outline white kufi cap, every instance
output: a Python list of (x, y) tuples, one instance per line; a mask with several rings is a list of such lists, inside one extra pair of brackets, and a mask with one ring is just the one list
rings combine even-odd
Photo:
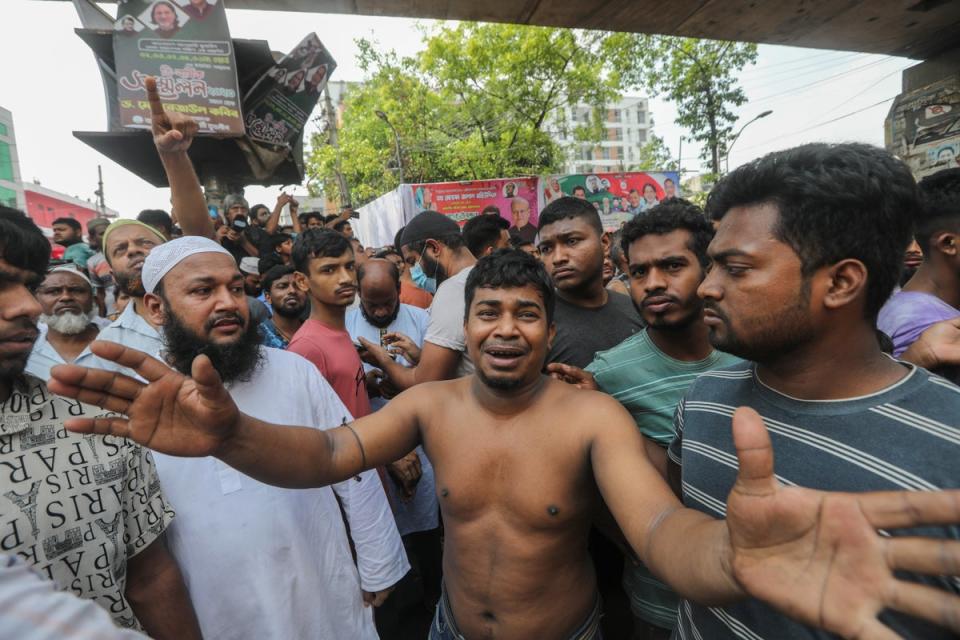
[(215, 241), (201, 236), (185, 236), (156, 246), (151, 250), (144, 262), (141, 275), (144, 289), (147, 293), (154, 293), (156, 287), (167, 273), (188, 257), (202, 253), (221, 253), (233, 258), (232, 254)]

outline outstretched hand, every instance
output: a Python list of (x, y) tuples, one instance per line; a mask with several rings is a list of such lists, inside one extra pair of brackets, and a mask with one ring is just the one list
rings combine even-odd
[(732, 551), (731, 568), (734, 576), (746, 592), (805, 624), (820, 627), (847, 638), (886, 640), (899, 637), (876, 618), (886, 608), (931, 621), (960, 634), (960, 598), (941, 590), (897, 579), (892, 572), (904, 571), (930, 575), (955, 575), (960, 567), (960, 542), (916, 537), (881, 537), (876, 529), (892, 529), (960, 523), (960, 491), (912, 492), (834, 493), (780, 486), (775, 478), (771, 441), (758, 413), (742, 406), (734, 415), (733, 431), (740, 472), (727, 501), (727, 523)]
[(186, 152), (198, 130), (198, 124), (194, 119), (182, 114), (174, 112), (168, 114), (165, 110), (159, 96), (155, 77), (149, 77), (144, 81), (151, 110), (152, 129), (155, 145), (159, 153), (171, 153)]
[(125, 416), (66, 420), (65, 425), (68, 430), (80, 433), (107, 434), (127, 438), (162, 453), (191, 457), (214, 455), (237, 426), (240, 412), (224, 387), (218, 374), (207, 356), (199, 356), (193, 361), (191, 377), (185, 376), (160, 361), (141, 352), (112, 342), (94, 341), (90, 348), (94, 354), (136, 371), (148, 384), (118, 373), (72, 365), (58, 365), (51, 369), (50, 391)]

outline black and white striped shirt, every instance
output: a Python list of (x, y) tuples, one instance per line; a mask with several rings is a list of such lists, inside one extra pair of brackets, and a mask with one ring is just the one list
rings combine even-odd
[[(675, 417), (677, 436), (669, 448), (670, 459), (682, 466), (683, 503), (717, 518), (725, 518), (727, 497), (735, 482), (738, 465), (732, 438), (731, 417), (738, 406), (750, 406), (761, 414), (773, 441), (776, 475), (783, 484), (833, 491), (932, 490), (960, 487), (960, 388), (918, 367), (892, 386), (868, 396), (836, 401), (806, 401), (785, 396), (764, 385), (755, 374), (755, 365), (747, 362), (705, 373), (695, 381), (680, 404)], [(753, 640), (786, 640), (836, 637), (789, 620), (758, 600), (748, 600), (727, 608), (704, 607), (684, 600), (681, 604), (674, 638), (685, 640), (714, 640), (730, 638)], [(953, 637), (947, 632), (903, 615), (886, 612), (880, 618), (903, 637), (928, 640)], [(890, 531), (891, 535), (920, 535), (960, 539), (959, 527), (933, 527), (922, 529)], [(960, 579), (910, 577), (960, 594)]]

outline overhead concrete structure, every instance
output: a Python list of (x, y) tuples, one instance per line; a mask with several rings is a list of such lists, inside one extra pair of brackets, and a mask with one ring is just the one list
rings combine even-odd
[(816, 48), (856, 51), (926, 59), (960, 45), (960, 0), (489, 0), (482, 2), (475, 0), (224, 0), (228, 8), (480, 21), (660, 34)]

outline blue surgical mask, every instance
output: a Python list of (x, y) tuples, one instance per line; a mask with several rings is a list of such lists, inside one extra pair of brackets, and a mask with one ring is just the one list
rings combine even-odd
[(420, 265), (419, 260), (412, 268), (410, 272), (411, 278), (416, 286), (432, 294), (437, 292), (437, 283), (435, 278), (428, 278)]

